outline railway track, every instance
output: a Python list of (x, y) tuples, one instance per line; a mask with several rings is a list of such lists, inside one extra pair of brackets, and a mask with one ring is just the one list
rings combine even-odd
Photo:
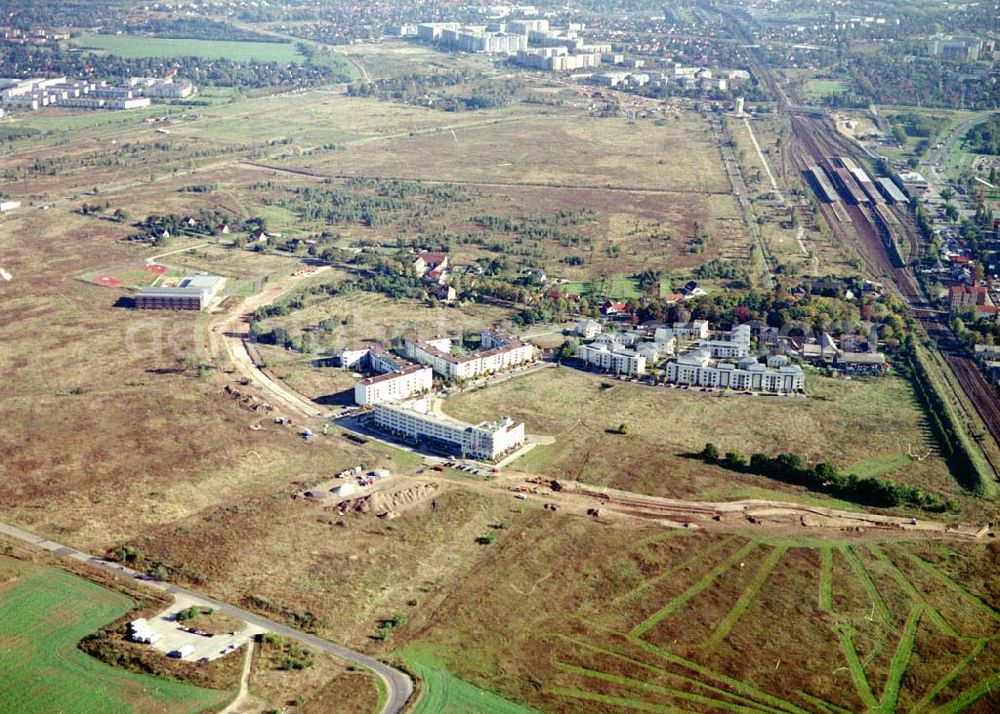
[[(842, 239), (856, 244), (863, 260), (874, 273), (889, 276), (908, 306), (911, 313), (937, 345), (965, 396), (979, 415), (993, 439), (1000, 444), (1000, 403), (995, 392), (972, 358), (968, 356), (941, 315), (929, 309), (918, 284), (908, 268), (893, 264), (886, 251), (877, 227), (872, 219), (860, 206), (845, 204), (844, 208), (851, 219), (855, 234), (853, 241), (845, 225), (834, 227)], [(816, 119), (802, 117), (791, 117), (793, 137), (813, 159), (818, 161), (824, 156), (836, 153), (850, 153), (850, 148), (831, 138), (827, 132), (815, 125)], [(903, 230), (910, 245), (910, 256), (919, 254), (919, 243), (911, 228), (907, 227)], [(1000, 473), (1000, 464), (983, 448), (982, 452), (996, 475)], [(955, 396), (962, 405), (961, 397), (955, 392)]]

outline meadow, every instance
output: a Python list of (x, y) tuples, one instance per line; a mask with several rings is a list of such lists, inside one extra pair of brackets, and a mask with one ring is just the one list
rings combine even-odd
[(238, 62), (248, 62), (256, 60), (260, 62), (301, 63), (306, 59), (298, 50), (294, 43), (282, 43), (212, 40), (176, 39), (97, 34), (93, 35), (83, 35), (70, 41), (73, 46), (128, 58), (173, 57), (199, 57), (207, 60), (216, 59), (226, 59)]
[(803, 96), (807, 99), (812, 100), (817, 100), (827, 96), (846, 93), (850, 88), (849, 83), (838, 80), (827, 80), (813, 79), (804, 83), (801, 91)]
[[(807, 460), (831, 462), (842, 467), (881, 457), (889, 467), (878, 471), (884, 477), (958, 499), (964, 495), (937, 452), (923, 414), (908, 383), (893, 375), (880, 380), (844, 380), (807, 374), (805, 399), (708, 395), (694, 391), (635, 385), (564, 366), (481, 390), (452, 396), (443, 405), (450, 415), (472, 422), (500, 413), (524, 420), (529, 433), (553, 435), (555, 443), (537, 447), (512, 467), (607, 486), (673, 497), (726, 497), (727, 489), (762, 488), (789, 493), (802, 492), (761, 478), (728, 472), (687, 457), (712, 440), (722, 452), (733, 450), (748, 455), (758, 450), (770, 454), (791, 450)], [(631, 434), (615, 433), (622, 422), (631, 425)]]
[(175, 681), (134, 674), (108, 666), (76, 649), (79, 639), (130, 610), (133, 605), (128, 598), (61, 571), (42, 569), (0, 585), (0, 710), (27, 714), (58, 711), (67, 713), (156, 711), (194, 714), (224, 703), (233, 693), (200, 689)]

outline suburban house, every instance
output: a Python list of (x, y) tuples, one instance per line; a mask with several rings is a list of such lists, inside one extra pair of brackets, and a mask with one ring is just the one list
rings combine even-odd
[(431, 296), (442, 302), (448, 303), (453, 302), (457, 299), (457, 293), (453, 286), (445, 284), (441, 284), (434, 286), (428, 291), (430, 296)]
[(601, 307), (601, 313), (607, 317), (615, 317), (629, 314), (627, 305), (624, 303), (611, 300), (607, 300)]
[(424, 277), (436, 280), (440, 280), (445, 277), (449, 266), (448, 255), (445, 253), (438, 253), (423, 251), (418, 255), (414, 261), (413, 266), (414, 271), (417, 277), (424, 278)]

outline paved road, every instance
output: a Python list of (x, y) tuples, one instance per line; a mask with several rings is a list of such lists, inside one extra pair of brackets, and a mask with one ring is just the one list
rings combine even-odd
[(388, 695), (380, 714), (398, 714), (413, 694), (413, 683), (408, 675), (368, 656), (316, 636), (308, 634), (235, 606), (178, 586), (150, 579), (145, 575), (124, 566), (88, 554), (46, 539), (12, 525), (0, 522), (0, 533), (60, 555), (65, 556), (101, 569), (140, 581), (151, 587), (173, 595), (181, 594), (204, 607), (209, 607), (226, 615), (333, 655), (341, 659), (366, 668), (374, 672), (384, 683)]

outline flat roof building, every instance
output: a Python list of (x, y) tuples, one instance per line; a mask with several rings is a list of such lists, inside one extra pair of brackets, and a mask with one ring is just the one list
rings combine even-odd
[(429, 340), (407, 340), (405, 347), (406, 354), (409, 359), (431, 367), (438, 374), (448, 380), (470, 379), (522, 365), (534, 361), (534, 349), (532, 345), (495, 330), (486, 329), (481, 332), (481, 351), (469, 355), (457, 356), (451, 353), (451, 341), (448, 337)]
[(524, 423), (516, 423), (508, 416), (474, 425), (466, 424), (432, 412), (427, 399), (421, 399), (403, 403), (381, 403), (374, 406), (374, 426), (380, 430), (422, 447), (460, 457), (489, 461), (495, 461), (519, 448), (525, 441)]
[(714, 361), (708, 350), (695, 350), (669, 362), (666, 369), (666, 380), (671, 383), (701, 387), (734, 389), (735, 390), (786, 394), (804, 391), (804, 373), (798, 365), (785, 365), (772, 370), (752, 358), (744, 358), (736, 364)]
[(154, 286), (141, 288), (135, 298), (135, 307), (141, 309), (201, 310), (208, 306), (221, 292), (224, 287), (226, 279), (224, 277), (203, 275), (185, 278), (178, 287), (158, 287)]

